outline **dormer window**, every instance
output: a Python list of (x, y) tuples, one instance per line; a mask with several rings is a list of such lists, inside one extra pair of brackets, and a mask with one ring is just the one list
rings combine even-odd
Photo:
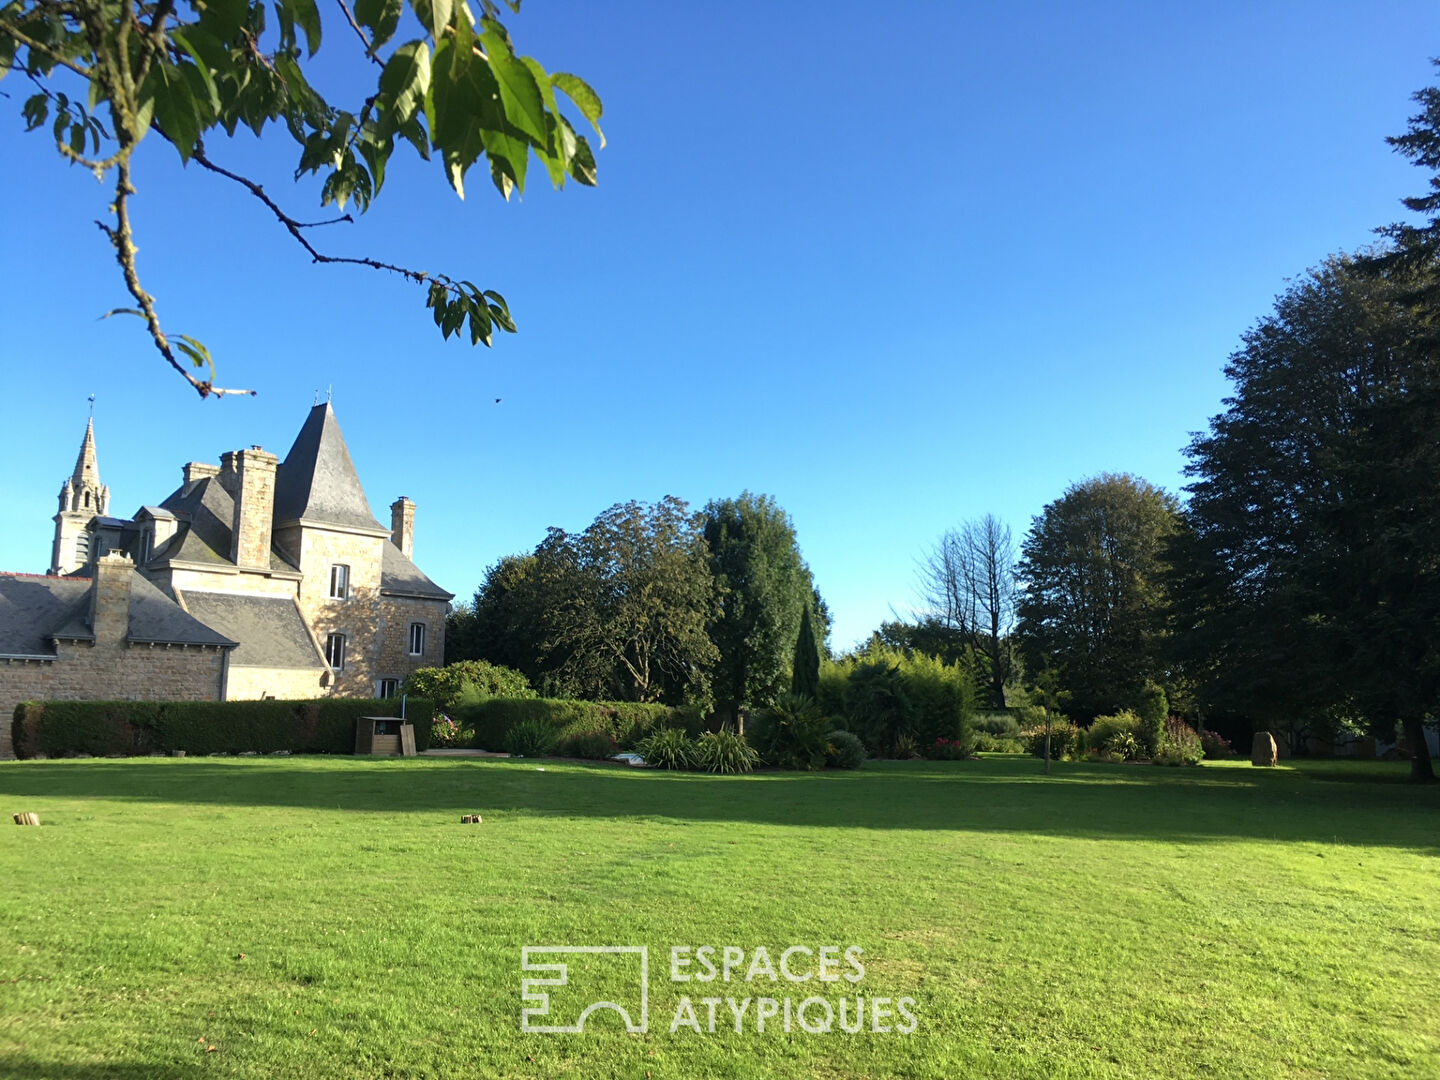
[(350, 568), (343, 564), (333, 564), (331, 568), (329, 591), (330, 598), (337, 599), (347, 599), (349, 594), (349, 580)]

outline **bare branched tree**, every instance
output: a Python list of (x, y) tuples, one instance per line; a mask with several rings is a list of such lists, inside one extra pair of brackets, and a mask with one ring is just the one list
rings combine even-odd
[(1015, 671), (1013, 637), (1017, 599), (1014, 572), (1016, 552), (1011, 532), (1003, 522), (989, 514), (946, 532), (921, 561), (919, 574), (926, 617), (962, 635), (967, 648), (987, 679), (992, 706), (1004, 706), (1004, 687)]

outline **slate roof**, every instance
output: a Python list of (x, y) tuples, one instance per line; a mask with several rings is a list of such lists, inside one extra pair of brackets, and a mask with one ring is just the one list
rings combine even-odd
[[(234, 510), (233, 498), (216, 477), (204, 477), (175, 491), (161, 505), (162, 509), (171, 513), (182, 522), (175, 534), (152, 554), (150, 564), (178, 561), (217, 566), (234, 566), (229, 558)], [(272, 549), (271, 570), (290, 571), (296, 569)]]
[(420, 597), (447, 601), (453, 598), (454, 594), (442, 589), (430, 579), (391, 541), (386, 541), (383, 547), (380, 592), (387, 594)]
[[(53, 639), (92, 640), (94, 636), (89, 620), (91, 579), (22, 575), (0, 575), (0, 656), (54, 656)], [(237, 643), (193, 617), (141, 575), (133, 574), (131, 586), (128, 641), (140, 643), (233, 646)]]
[(209, 626), (241, 643), (231, 655), (231, 666), (324, 670), (325, 666), (317, 651), (294, 600), (288, 597), (268, 597), (183, 590), (178, 593), (190, 612)]
[(308, 523), (372, 530), (384, 536), (391, 532), (375, 519), (362, 487), (332, 407), (327, 403), (314, 406), (284, 461), (278, 466), (274, 504), (274, 519), (277, 527), (300, 519)]
[(28, 575), (0, 575), (0, 656), (31, 656), (54, 655), (54, 649), (48, 639), (52, 631), (88, 614), (90, 579)]

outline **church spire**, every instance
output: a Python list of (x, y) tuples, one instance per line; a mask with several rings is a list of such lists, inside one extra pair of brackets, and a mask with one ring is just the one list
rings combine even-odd
[(71, 486), (77, 489), (87, 484), (99, 487), (100, 483), (92, 414), (88, 422), (71, 479)]
[(59, 494), (59, 512), (54, 519), (56, 525), (50, 572), (54, 574), (70, 573), (85, 566), (88, 561), (89, 534), (88, 526), (92, 518), (108, 514), (110, 491), (100, 481), (91, 399), (92, 414), (89, 419), (72, 474), (65, 480)]

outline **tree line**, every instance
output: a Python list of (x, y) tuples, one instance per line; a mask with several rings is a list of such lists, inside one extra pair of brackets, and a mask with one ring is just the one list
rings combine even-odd
[(729, 716), (771, 703), (791, 685), (791, 669), (802, 626), (822, 644), (829, 632), (829, 611), (800, 552), (792, 519), (771, 497), (745, 492), (736, 498), (713, 500), (697, 513), (676, 497), (649, 504), (632, 501), (610, 507), (578, 534), (553, 527), (532, 552), (507, 556), (490, 567), (472, 601), (454, 609), (447, 625), (446, 662), (479, 658), (517, 670), (549, 696), (683, 704), (704, 703)]
[(1399, 726), (1411, 751), (1412, 779), (1434, 780), (1424, 732), (1440, 711), (1440, 208), (1440, 87), (1416, 94), (1421, 110), (1391, 145), (1430, 174), (1427, 193), (1403, 202), (1425, 222), (1382, 227), (1380, 243), (1358, 254), (1336, 254), (1295, 281), (1247, 333), (1224, 369), (1234, 388), (1222, 411), (1187, 446), (1185, 502), (1137, 477), (1111, 473), (1076, 483), (1035, 517), (1017, 552), (1005, 527), (988, 517), (945, 535), (923, 561), (921, 613), (912, 623), (882, 626), (877, 638), (895, 645), (971, 656), (999, 705), (1009, 684), (1085, 720), (1163, 690), (1171, 708), (1218, 724), (1280, 731), (1296, 742), (1351, 731), (1392, 738)]

